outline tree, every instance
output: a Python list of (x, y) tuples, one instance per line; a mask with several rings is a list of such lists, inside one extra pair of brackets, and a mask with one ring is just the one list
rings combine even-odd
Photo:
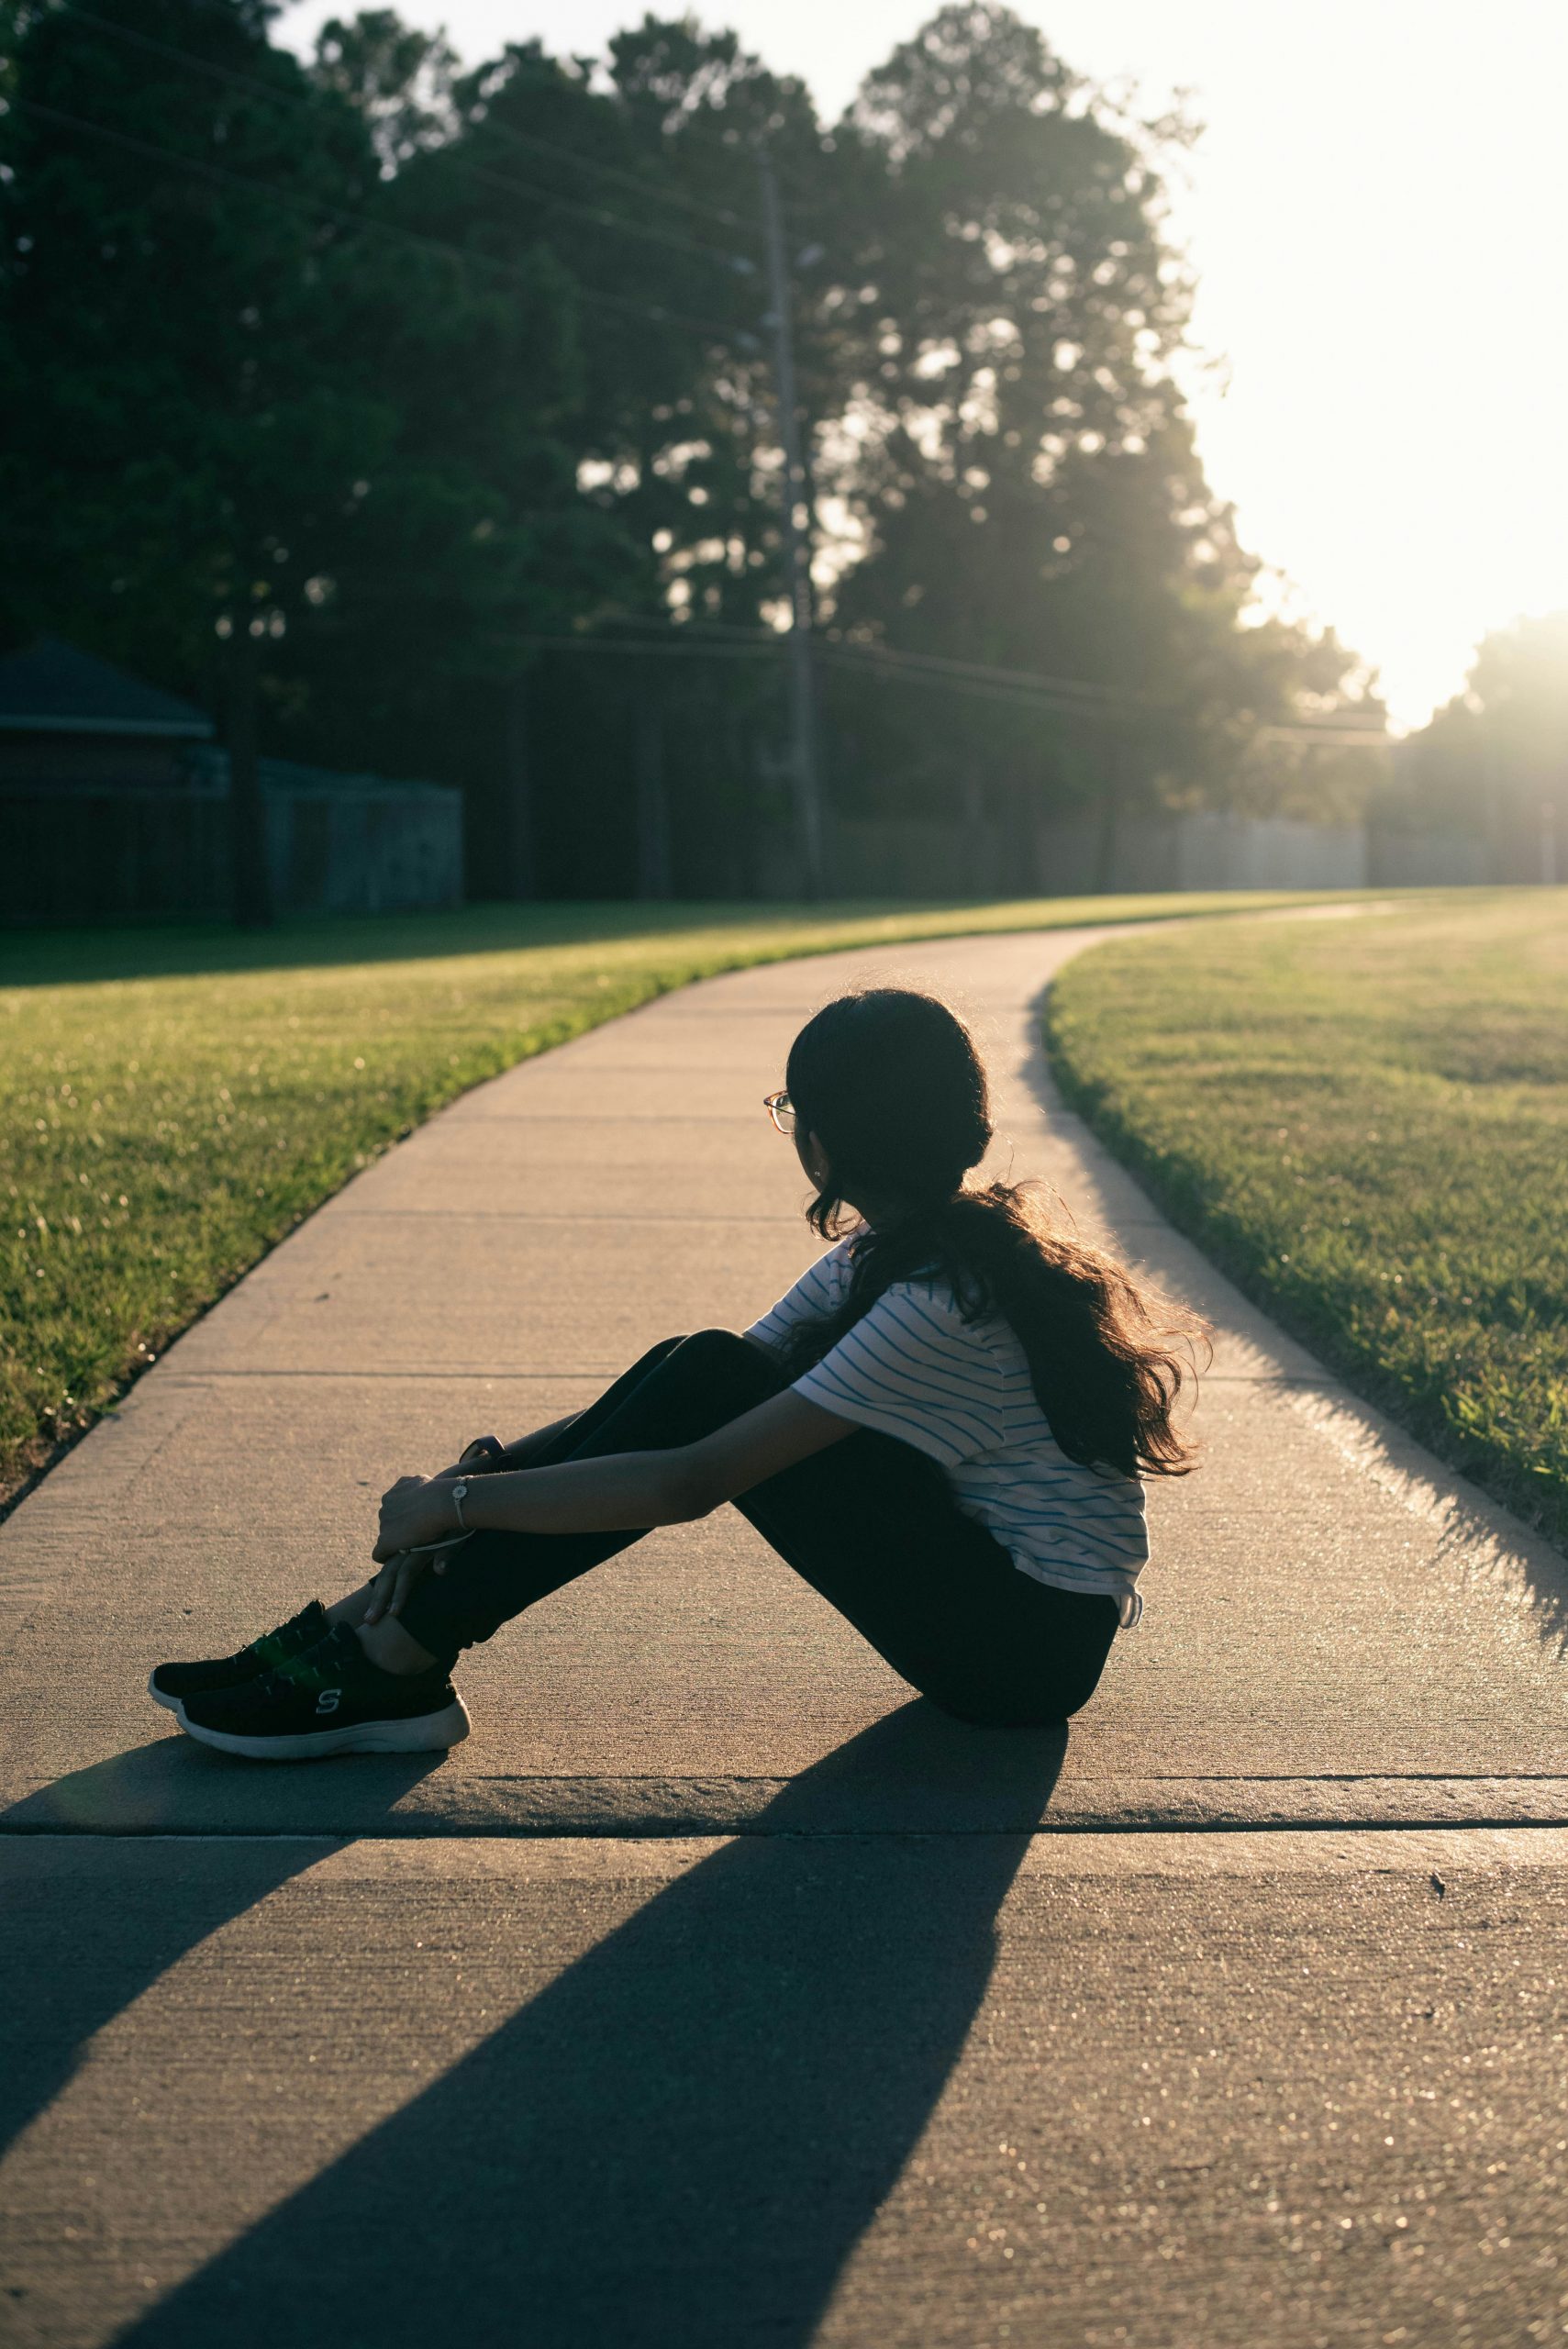
[[(781, 184), (798, 304), (799, 421), (811, 458), (835, 789), (842, 807), (1033, 815), (1095, 801), (1113, 823), (1148, 799), (1294, 805), (1311, 790), (1284, 755), (1253, 746), (1261, 725), (1371, 702), (1343, 647), (1258, 614), (1255, 564), (1207, 483), (1173, 374), (1190, 286), (1166, 234), (1161, 177), (1186, 130), (1112, 106), (1005, 6), (948, 6), (869, 78), (843, 122), (825, 130), (806, 93), (723, 33), (651, 17), (612, 41), (605, 71), (523, 42), (472, 72), (384, 8), (327, 25), (307, 65), (271, 46), (267, 0), (95, 0), (90, 39), (67, 0), (4, 0), (0, 204), (0, 631), (56, 629), (200, 699), (227, 701), (242, 777), (247, 741), (337, 764), (430, 774), (468, 787), (476, 884), (517, 889), (540, 845), (524, 808), (526, 765), (573, 777), (544, 831), (629, 823), (629, 771), (654, 769), (633, 705), (659, 704), (676, 871), (738, 871), (751, 852), (708, 855), (716, 829), (753, 828), (766, 801), (759, 739), (781, 732), (780, 672), (723, 631), (762, 629), (782, 611), (781, 451), (759, 215), (761, 154)], [(1061, 707), (870, 678), (848, 658), (867, 645), (1078, 680)], [(542, 686), (540, 640), (615, 635), (664, 633), (673, 658), (565, 657)]]
[(1518, 621), (1483, 639), (1462, 690), (1412, 738), (1403, 758), (1400, 784), (1389, 796), (1384, 813), (1390, 821), (1451, 828), (1488, 839), (1496, 877), (1530, 881), (1568, 878), (1568, 611)]
[[(545, 254), (506, 263), (398, 234), (373, 139), (390, 96), (386, 75), (315, 79), (269, 43), (255, 0), (102, 0), (107, 35), (83, 42), (65, 11), (30, 13), (20, 26), (1, 212), (10, 262), (3, 294), (9, 342), (0, 480), (11, 523), (1, 596), (11, 627), (48, 625), (228, 709), (234, 762), (238, 903), (248, 918), (266, 911), (254, 759), (258, 726), (356, 690), (359, 757), (384, 718), (460, 677), (517, 669), (516, 636), (555, 612), (584, 568), (599, 575), (622, 551), (577, 499), (573, 454), (552, 428), (576, 391), (571, 291)], [(404, 73), (429, 61), (406, 50)]]
[[(1209, 491), (1170, 365), (1186, 328), (1191, 283), (1165, 238), (1162, 170), (1191, 134), (1178, 119), (1146, 122), (1118, 111), (1069, 72), (1034, 28), (996, 5), (947, 6), (864, 83), (837, 141), (846, 189), (832, 209), (838, 233), (818, 274), (815, 357), (836, 413), (822, 469), (856, 520), (864, 553), (843, 573), (832, 610), (845, 635), (1099, 685), (1123, 698), (1122, 727), (966, 712), (972, 756), (1063, 796), (1123, 790), (1130, 763), (1166, 797), (1223, 788), (1235, 766), (1234, 741), (1260, 720), (1290, 718), (1301, 695), (1336, 703), (1353, 663), (1329, 639), (1241, 625), (1259, 566), (1239, 545), (1230, 511)], [(904, 773), (940, 768), (928, 692), (917, 712), (884, 718), (905, 736)]]

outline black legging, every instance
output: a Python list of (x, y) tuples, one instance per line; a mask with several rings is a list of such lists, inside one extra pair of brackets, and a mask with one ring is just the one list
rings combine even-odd
[[(874, 1431), (860, 1431), (738, 1496), (734, 1504), (789, 1564), (840, 1611), (902, 1677), (947, 1712), (972, 1722), (1026, 1725), (1062, 1721), (1093, 1695), (1118, 1623), (1115, 1601), (1043, 1585), (1018, 1570), (1001, 1544), (958, 1508), (940, 1467), (910, 1446)], [(714, 1330), (654, 1346), (528, 1465), (693, 1443), (779, 1391), (782, 1381), (759, 1346), (729, 1331)], [(443, 1575), (425, 1574), (406, 1601), (402, 1620), (415, 1639), (449, 1664), (462, 1647), (488, 1639), (502, 1623), (641, 1538), (641, 1531), (544, 1534), (484, 1530), (453, 1553)]]

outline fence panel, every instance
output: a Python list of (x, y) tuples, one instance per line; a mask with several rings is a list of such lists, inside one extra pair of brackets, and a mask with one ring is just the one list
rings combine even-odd
[[(226, 918), (232, 906), (228, 789), (208, 784), (166, 788), (120, 785), (89, 788), (51, 784), (46, 787), (9, 784), (0, 795), (0, 922), (7, 926), (111, 922), (127, 918)], [(264, 796), (268, 863), (275, 907), (283, 914), (433, 909), (461, 904), (462, 871), (462, 794), (445, 787), (354, 779), (344, 785), (266, 776)]]

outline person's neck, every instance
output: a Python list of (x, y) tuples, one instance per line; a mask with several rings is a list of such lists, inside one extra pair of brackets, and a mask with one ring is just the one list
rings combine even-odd
[(868, 1228), (884, 1234), (917, 1212), (908, 1202), (886, 1197), (861, 1201), (846, 1200)]

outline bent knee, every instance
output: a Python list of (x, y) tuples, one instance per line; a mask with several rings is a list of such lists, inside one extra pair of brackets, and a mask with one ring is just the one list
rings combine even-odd
[(720, 1363), (741, 1369), (754, 1367), (762, 1373), (776, 1367), (766, 1347), (735, 1330), (717, 1327), (701, 1330), (680, 1340), (676, 1350), (684, 1359)]
[(762, 1346), (733, 1330), (712, 1327), (684, 1337), (673, 1345), (665, 1360), (665, 1375), (695, 1386), (704, 1394), (717, 1393), (730, 1399), (737, 1409), (743, 1409), (778, 1391), (783, 1382), (783, 1371)]

